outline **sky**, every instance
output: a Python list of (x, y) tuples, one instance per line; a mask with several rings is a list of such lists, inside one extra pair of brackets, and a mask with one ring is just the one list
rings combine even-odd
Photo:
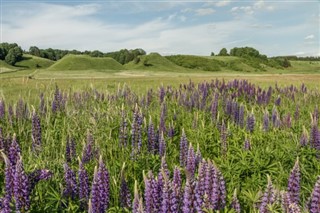
[(113, 1), (101, 0), (82, 1), (76, 0), (49, 0), (45, 1), (37, 0), (1, 0), (1, 42), (18, 43), (23, 49), (28, 50), (30, 46), (36, 46), (40, 48), (47, 48), (87, 50), (99, 50), (103, 52), (109, 52), (124, 49), (143, 48), (147, 53), (157, 52), (163, 55), (180, 54), (209, 55), (213, 52), (217, 53), (224, 47), (229, 50), (234, 47), (252, 47), (269, 56), (287, 55), (310, 56), (320, 56), (320, 4), (318, 0), (282, 1), (259, 0), (251, 1), (244, 0), (240, 1), (220, 0), (210, 1), (187, 0), (183, 1), (174, 0), (168, 1), (162, 0), (150, 1), (117, 0)]

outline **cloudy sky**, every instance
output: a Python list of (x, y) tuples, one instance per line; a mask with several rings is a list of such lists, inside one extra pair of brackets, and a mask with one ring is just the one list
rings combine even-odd
[(237, 1), (208, 1), (186, 0), (182, 1), (174, 0), (168, 1), (162, 0), (150, 1), (126, 1), (120, 0), (109, 1), (49, 0), (45, 1), (11, 0), (1, 0), (1, 42), (16, 42), (26, 50), (31, 46), (37, 46), (41, 48), (49, 48), (91, 50), (97, 49), (105, 52), (123, 49), (142, 48), (148, 52), (158, 52), (163, 55), (174, 54), (185, 54), (208, 55), (212, 52), (216, 53), (223, 47), (229, 49), (235, 47), (250, 46), (269, 56), (284, 55), (320, 55), (319, 39), (320, 23), (320, 5), (318, 0), (280, 1), (275, 0)]

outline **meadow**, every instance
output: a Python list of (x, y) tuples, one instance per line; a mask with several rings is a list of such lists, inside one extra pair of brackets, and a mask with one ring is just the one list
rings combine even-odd
[[(220, 212), (320, 212), (320, 149), (319, 116), (320, 94), (319, 86), (320, 76), (317, 72), (318, 62), (314, 63), (294, 61), (292, 68), (285, 70), (271, 70), (260, 72), (247, 72), (223, 69), (216, 72), (189, 69), (186, 64), (178, 68), (168, 60), (155, 54), (141, 58), (142, 64), (153, 63), (147, 68), (138, 64), (128, 63), (123, 70), (115, 61), (96, 59), (94, 69), (87, 69), (87, 63), (82, 64), (77, 60), (91, 60), (84, 56), (67, 56), (68, 60), (52, 63), (47, 60), (35, 58), (19, 62), (20, 70), (6, 65), (0, 76), (0, 130), (1, 168), (0, 178), (1, 192), (0, 207), (3, 212)], [(239, 60), (234, 58), (215, 57), (215, 60)], [(99, 69), (111, 63), (112, 69)], [(242, 69), (246, 69), (247, 65), (239, 63)]]

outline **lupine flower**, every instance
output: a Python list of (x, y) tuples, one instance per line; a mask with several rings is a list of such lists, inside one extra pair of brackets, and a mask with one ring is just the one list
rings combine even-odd
[(288, 192), (282, 192), (281, 195), (281, 201), (282, 207), (284, 211), (284, 212), (291, 213), (301, 213), (300, 207), (299, 207), (297, 203), (291, 201), (290, 196)]
[(34, 111), (32, 115), (32, 139), (33, 143), (32, 146), (33, 150), (36, 150), (40, 148), (41, 144), (41, 125), (39, 116), (37, 115), (35, 111)]
[(170, 199), (171, 191), (170, 193), (171, 188), (170, 185), (170, 181), (168, 180), (169, 176), (168, 178), (166, 174), (163, 169), (162, 171), (163, 183), (162, 191), (161, 206), (161, 212), (169, 212), (170, 208), (171, 209), (170, 203)]
[(267, 110), (265, 110), (263, 118), (263, 129), (266, 133), (269, 129), (269, 114)]
[(276, 126), (276, 121), (278, 117), (278, 112), (275, 106), (274, 105), (272, 112), (272, 117), (271, 115), (272, 119), (273, 126)]
[(156, 189), (154, 189), (154, 183), (153, 185), (154, 179), (154, 177), (151, 171), (149, 171), (148, 176), (147, 178), (144, 173), (144, 177), (145, 189), (144, 193), (145, 207), (146, 212), (156, 212), (159, 208), (159, 206), (157, 206), (157, 203), (155, 199), (157, 199), (159, 198)]
[(12, 199), (14, 184), (14, 170), (13, 166), (7, 156), (2, 152), (1, 153), (5, 163), (4, 180), (5, 178), (5, 196), (3, 200), (2, 201), (2, 205), (1, 210), (5, 213), (9, 213), (11, 212), (10, 207), (10, 203)]
[(196, 166), (196, 162), (194, 150), (191, 144), (192, 143), (190, 143), (188, 151), (187, 159), (186, 170), (187, 174), (186, 174), (188, 179), (193, 179), (194, 177)]
[(4, 150), (4, 152), (6, 152), (5, 147), (6, 146), (5, 141), (5, 137), (4, 139), (2, 129), (0, 126), (0, 150)]
[(320, 150), (320, 132), (317, 125), (317, 120), (313, 119), (312, 121), (312, 125), (310, 133), (310, 146), (316, 149)]
[(244, 146), (244, 150), (249, 151), (247, 150), (251, 150), (251, 143), (249, 138), (246, 138), (245, 141)]
[(241, 211), (239, 200), (238, 201), (236, 189), (235, 190), (232, 198), (231, 207), (231, 208), (235, 210), (235, 212), (240, 213)]
[(221, 151), (221, 155), (224, 157), (226, 157), (227, 153), (227, 129), (223, 120), (222, 123), (220, 130), (220, 135)]
[(40, 95), (40, 99), (39, 110), (40, 114), (46, 114), (44, 113), (48, 110), (47, 109), (45, 104), (44, 95), (42, 92)]
[(185, 213), (192, 213), (196, 211), (195, 207), (194, 205), (196, 200), (195, 193), (195, 185), (194, 180), (190, 179), (187, 179), (187, 180), (184, 191), (182, 207), (182, 212)]
[(161, 105), (161, 109), (160, 109), (161, 111), (160, 116), (159, 131), (162, 132), (166, 132), (165, 119), (166, 121), (167, 109), (166, 102), (162, 102)]
[(202, 159), (202, 155), (199, 147), (199, 144), (197, 144), (197, 150), (195, 156), (195, 162), (197, 168)]
[(253, 113), (253, 110), (247, 117), (247, 131), (251, 132), (251, 134), (254, 130), (255, 122), (255, 117)]
[(139, 153), (142, 146), (142, 131), (141, 133), (142, 125), (142, 116), (140, 111), (139, 113), (138, 105), (136, 104), (133, 115), (132, 128), (131, 132), (132, 142), (132, 155), (135, 156), (135, 154)]
[(267, 213), (268, 211), (268, 207), (269, 203), (271, 206), (275, 201), (275, 195), (272, 183), (270, 176), (268, 176), (268, 184), (263, 195), (262, 200), (260, 205), (259, 210), (261, 213)]
[(159, 89), (159, 99), (161, 104), (164, 100), (165, 94), (165, 87), (164, 89), (163, 84)]
[(159, 169), (163, 170), (168, 178), (170, 177), (170, 172), (168, 168), (168, 165), (167, 165), (165, 156), (164, 155), (161, 159), (161, 168)]
[(169, 123), (168, 136), (168, 137), (172, 139), (174, 136), (175, 132), (173, 122), (171, 123)]
[(120, 200), (120, 207), (129, 209), (131, 205), (131, 196), (129, 188), (127, 182), (122, 174), (121, 179), (120, 192), (119, 196)]
[(51, 178), (53, 174), (50, 170), (44, 169), (38, 169), (32, 172), (33, 173), (28, 174), (29, 186), (30, 193), (31, 193), (37, 183), (42, 180), (47, 180)]
[(300, 199), (299, 200), (300, 188), (300, 181), (301, 177), (299, 165), (299, 160), (297, 159), (293, 168), (291, 171), (290, 176), (288, 182), (288, 193), (290, 197), (290, 200), (294, 203), (298, 204)]
[(180, 169), (177, 167), (174, 168), (173, 179), (173, 186), (178, 190), (176, 191), (180, 193), (177, 195), (180, 195), (181, 187), (182, 182), (181, 177)]
[(144, 213), (142, 202), (142, 198), (141, 200), (139, 194), (138, 190), (137, 181), (135, 181), (134, 193), (134, 197), (132, 207), (132, 212), (135, 213)]
[(211, 108), (211, 115), (212, 121), (215, 121), (217, 117), (218, 111), (218, 103), (219, 95), (220, 94), (216, 93), (214, 95), (214, 100), (212, 101)]
[(226, 203), (226, 190), (225, 181), (221, 173), (218, 169), (218, 168), (214, 166), (213, 179), (212, 190), (213, 197), (212, 201), (213, 209), (217, 210), (221, 210), (225, 207)]
[(9, 153), (8, 157), (13, 167), (14, 166), (15, 166), (17, 161), (19, 158), (21, 151), (20, 147), (17, 141), (16, 134), (14, 134), (12, 140), (12, 142), (9, 148)]
[(303, 133), (301, 134), (300, 141), (300, 145), (303, 147), (307, 145), (309, 140), (308, 135), (308, 133), (306, 129), (305, 128), (304, 126), (303, 129)]
[(13, 194), (15, 199), (16, 211), (20, 212), (21, 211), (25, 211), (29, 210), (30, 206), (30, 193), (28, 176), (26, 175), (22, 164), (22, 159), (20, 155), (16, 163), (15, 170), (13, 177)]
[(90, 194), (89, 181), (88, 175), (86, 170), (85, 169), (83, 164), (79, 157), (79, 168), (78, 172), (79, 190), (79, 197), (81, 204), (81, 205), (83, 209), (87, 208), (85, 206), (87, 203), (89, 199)]
[(195, 194), (196, 200), (195, 207), (197, 211), (197, 212), (201, 213), (202, 212), (203, 202), (204, 199), (203, 199), (205, 192), (205, 186), (206, 182), (205, 181), (207, 166), (206, 161), (203, 160), (199, 165), (198, 173), (198, 177), (195, 188)]
[(159, 142), (159, 153), (160, 157), (164, 156), (164, 155), (166, 151), (166, 141), (165, 143), (163, 132), (161, 132), (161, 134)]
[(153, 125), (151, 117), (150, 118), (148, 128), (148, 134), (147, 132), (148, 140), (147, 147), (149, 152), (153, 153), (155, 148), (155, 134), (154, 125)]
[(82, 155), (82, 162), (85, 163), (89, 162), (93, 157), (93, 150), (94, 140), (92, 135), (88, 130), (87, 137), (87, 141), (84, 147)]
[(73, 162), (72, 161), (76, 156), (76, 147), (74, 138), (72, 138), (69, 136), (68, 135), (66, 142), (66, 148), (65, 157), (67, 162), (69, 163)]
[(65, 197), (70, 197), (73, 199), (77, 196), (78, 192), (78, 187), (76, 179), (76, 175), (74, 171), (69, 167), (67, 163), (64, 163), (64, 177), (65, 183), (66, 185), (63, 193)]
[(296, 109), (294, 115), (295, 122), (296, 121), (298, 121), (300, 116), (300, 112), (299, 107), (300, 106), (296, 105)]
[(4, 119), (5, 115), (5, 104), (4, 100), (0, 100), (0, 120), (3, 119)]
[(180, 141), (180, 166), (184, 167), (185, 166), (187, 162), (188, 148), (188, 144), (187, 137), (186, 137), (184, 129), (182, 129), (182, 133)]
[(126, 116), (124, 108), (124, 105), (122, 105), (121, 112), (121, 121), (119, 133), (119, 142), (120, 146), (127, 146), (128, 141), (126, 140), (128, 140), (128, 136), (127, 123)]
[(319, 177), (318, 175), (317, 180), (312, 192), (309, 205), (309, 209), (310, 213), (319, 213), (320, 211), (320, 175)]
[(279, 95), (275, 101), (275, 105), (278, 106), (281, 104), (281, 97)]
[(238, 123), (241, 129), (242, 128), (244, 127), (244, 106), (241, 104), (239, 108), (239, 119)]

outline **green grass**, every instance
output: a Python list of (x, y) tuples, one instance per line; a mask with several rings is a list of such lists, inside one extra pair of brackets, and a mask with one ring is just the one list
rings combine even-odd
[(186, 71), (186, 69), (182, 67), (177, 65), (166, 58), (157, 53), (151, 53), (148, 55), (140, 56), (140, 60), (138, 63), (134, 61), (130, 62), (124, 66), (129, 70), (141, 70), (160, 71), (169, 71), (173, 72)]
[(42, 69), (47, 68), (54, 64), (55, 62), (48, 59), (42, 58), (39, 57), (26, 54), (24, 54), (23, 57), (22, 61), (16, 63), (15, 66), (20, 68), (31, 69)]
[(13, 71), (17, 69), (17, 68), (6, 63), (5, 61), (1, 60), (0, 61), (0, 74), (3, 73)]
[(64, 57), (60, 60), (55, 63), (55, 64), (48, 68), (48, 70), (56, 71), (75, 70), (120, 70), (124, 69), (122, 65), (113, 59), (108, 57), (100, 58), (96, 58), (85, 55), (71, 55), (71, 54)]

